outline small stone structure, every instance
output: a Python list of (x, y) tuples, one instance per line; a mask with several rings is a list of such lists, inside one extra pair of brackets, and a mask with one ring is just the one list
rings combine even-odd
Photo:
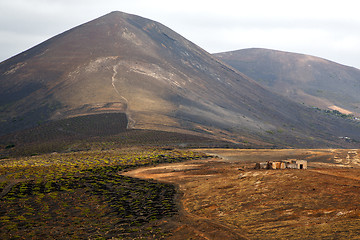
[(307, 162), (306, 160), (302, 160), (290, 159), (292, 160), (276, 161), (271, 161), (256, 163), (255, 168), (256, 169), (307, 169)]

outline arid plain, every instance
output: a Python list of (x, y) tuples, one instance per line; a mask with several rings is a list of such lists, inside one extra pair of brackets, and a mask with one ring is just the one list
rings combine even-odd
[[(213, 55), (159, 22), (131, 14), (115, 11), (59, 34), (11, 58), (0, 63), (0, 239), (254, 239), (359, 239), (360, 225), (360, 211), (358, 207), (360, 162), (358, 152), (360, 146), (359, 91), (360, 70), (351, 68), (310, 56), (258, 49), (246, 50), (246, 58), (238, 51)], [(280, 170), (254, 170), (255, 163), (290, 159), (306, 160), (309, 168), (305, 170), (286, 169)]]
[[(172, 231), (171, 239), (345, 239), (359, 239), (360, 225), (360, 211), (358, 203), (360, 196), (360, 177), (359, 158), (357, 150), (340, 150), (332, 149), (304, 150), (298, 149), (274, 150), (201, 149), (215, 158), (162, 165), (137, 169), (126, 173), (126, 175), (139, 178), (150, 179), (175, 184), (180, 192), (179, 201), (181, 211), (176, 220), (169, 220), (165, 223)], [(309, 165), (307, 170), (286, 169), (282, 170), (253, 170), (256, 161), (302, 159), (307, 160)]]

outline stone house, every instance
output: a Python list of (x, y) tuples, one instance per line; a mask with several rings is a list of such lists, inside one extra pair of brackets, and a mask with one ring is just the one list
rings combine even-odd
[(302, 160), (290, 159), (292, 160), (276, 161), (270, 161), (266, 162), (256, 163), (255, 168), (256, 169), (307, 169), (307, 162), (306, 160)]

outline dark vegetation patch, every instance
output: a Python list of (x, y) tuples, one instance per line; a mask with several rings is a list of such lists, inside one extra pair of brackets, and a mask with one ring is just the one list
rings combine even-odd
[(139, 146), (164, 146), (181, 147), (224, 146), (229, 143), (193, 135), (151, 130), (127, 129), (127, 119), (125, 114), (119, 113), (102, 114), (83, 116), (60, 120), (41, 124), (40, 126), (0, 137), (0, 158), (16, 157), (56, 152), (62, 153), (66, 152), (96, 150), (104, 150), (127, 147), (136, 145)]
[(174, 198), (176, 191), (173, 185), (158, 183), (123, 176), (118, 173), (128, 169), (151, 164), (177, 162), (190, 159), (204, 158), (205, 155), (186, 151), (164, 150), (134, 150), (81, 152), (65, 154), (52, 154), (25, 158), (2, 160), (0, 165), (0, 239), (109, 239), (113, 238), (130, 239), (139, 237), (150, 239), (160, 239), (169, 234), (158, 226), (158, 220), (172, 216), (178, 212)]
[(20, 112), (14, 116), (14, 114), (10, 109), (6, 109), (11, 105), (7, 105), (0, 107), (0, 135), (3, 135), (12, 133), (16, 130), (20, 131), (27, 129), (31, 127), (33, 128), (47, 121), (51, 116), (54, 110), (59, 107), (59, 103), (55, 101), (41, 105), (32, 107), (26, 106), (22, 109), (18, 111)]
[(36, 143), (47, 141), (54, 139), (60, 140), (65, 139), (81, 139), (98, 136), (105, 136), (117, 134), (125, 131), (127, 126), (127, 119), (126, 114), (120, 113), (113, 113), (109, 114), (101, 114), (82, 116), (47, 122), (48, 123), (39, 124), (39, 126), (2, 137), (2, 141), (11, 140), (24, 144), (37, 142)]
[(316, 107), (312, 107), (319, 111), (321, 111), (329, 115), (331, 115), (342, 118), (352, 120), (354, 120), (356, 123), (357, 119), (353, 114), (346, 114), (339, 112), (341, 111), (335, 110), (326, 110), (328, 109), (324, 110)]

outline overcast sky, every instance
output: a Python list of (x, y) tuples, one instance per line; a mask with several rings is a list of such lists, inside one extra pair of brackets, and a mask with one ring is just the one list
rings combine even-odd
[(116, 10), (139, 15), (162, 23), (211, 53), (256, 47), (265, 48), (309, 54), (325, 58), (343, 64), (360, 68), (360, 16), (359, 12), (360, 2), (356, 0), (343, 0), (339, 1), (325, 0), (224, 0), (217, 1), (207, 0), (184, 0), (178, 1), (158, 0), (16, 0), (0, 0), (0, 62), (71, 28)]

